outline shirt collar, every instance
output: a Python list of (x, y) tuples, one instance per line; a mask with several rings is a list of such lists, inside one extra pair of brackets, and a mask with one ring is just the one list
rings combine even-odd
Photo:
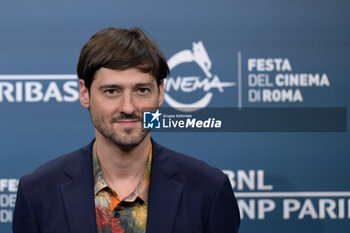
[[(135, 189), (132, 193), (122, 200), (121, 201), (133, 202), (138, 197), (143, 200), (147, 205), (148, 203), (148, 193), (150, 181), (151, 168), (152, 158), (152, 144), (150, 141), (150, 149), (148, 158), (144, 175)], [(94, 142), (92, 150), (93, 163), (94, 179), (94, 192), (95, 196), (101, 191), (105, 189), (107, 189), (111, 190), (115, 193), (108, 185), (106, 181), (103, 179), (103, 175), (101, 170), (99, 161), (96, 148), (96, 142)]]

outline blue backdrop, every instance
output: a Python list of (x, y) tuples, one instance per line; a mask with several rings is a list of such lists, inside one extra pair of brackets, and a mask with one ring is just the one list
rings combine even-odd
[[(171, 75), (166, 86), (167, 96), (164, 107), (175, 107), (174, 103), (190, 106), (196, 103), (203, 107), (247, 108), (340, 107), (345, 108), (343, 130), (330, 132), (315, 132), (297, 130), (286, 132), (210, 132), (204, 133), (158, 132), (153, 134), (154, 139), (165, 146), (201, 159), (223, 170), (229, 176), (238, 200), (242, 217), (240, 233), (336, 232), (341, 233), (350, 232), (350, 150), (349, 135), (346, 123), (349, 118), (346, 114), (350, 103), (349, 81), (350, 61), (350, 2), (345, 0), (291, 1), (277, 0), (162, 1), (158, 0), (142, 1), (123, 1), (107, 0), (98, 2), (89, 0), (33, 1), (16, 1), (0, 0), (0, 138), (1, 146), (0, 169), (0, 232), (10, 232), (18, 178), (30, 172), (42, 163), (87, 144), (93, 137), (93, 129), (88, 112), (80, 104), (77, 97), (78, 80), (74, 76), (80, 49), (93, 33), (107, 26), (122, 27), (139, 26), (147, 31), (157, 42), (165, 54), (171, 66)], [(214, 83), (205, 89), (203, 79)], [(258, 114), (251, 119), (259, 119)], [(305, 123), (300, 118), (300, 126)]]

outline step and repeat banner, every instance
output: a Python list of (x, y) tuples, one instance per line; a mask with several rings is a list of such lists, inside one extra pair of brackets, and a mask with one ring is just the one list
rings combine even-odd
[(260, 0), (202, 1), (132, 1), (104, 0), (18, 1), (0, 0), (0, 143), (1, 147), (0, 166), (0, 233), (10, 233), (18, 181), (21, 176), (29, 173), (41, 164), (89, 143), (95, 135), (88, 111), (79, 104), (76, 66), (81, 47), (97, 31), (106, 27), (141, 27), (153, 37), (166, 56), (172, 73), (165, 82), (165, 102), (160, 110), (162, 129), (155, 127), (152, 137), (160, 144), (200, 159), (222, 170), (228, 175), (237, 198), (242, 219), (240, 233), (291, 233), (297, 232), (330, 233), (345, 233), (350, 231), (350, 135), (348, 131), (348, 110), (350, 103), (350, 2), (345, 0), (291, 1)]

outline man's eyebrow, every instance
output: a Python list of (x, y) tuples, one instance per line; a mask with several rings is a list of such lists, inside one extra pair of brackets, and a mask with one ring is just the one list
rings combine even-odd
[(142, 83), (138, 83), (134, 86), (136, 87), (151, 86), (153, 86), (153, 82), (140, 82)]
[(121, 86), (116, 84), (105, 84), (107, 85), (103, 85), (98, 88), (99, 90), (112, 89), (116, 89), (121, 88)]
[[(101, 90), (112, 89), (120, 89), (124, 88), (120, 85), (116, 84), (104, 84), (106, 85), (102, 85), (97, 89)], [(141, 82), (134, 85), (135, 88), (149, 86), (151, 86), (149, 87), (153, 86), (153, 82)]]

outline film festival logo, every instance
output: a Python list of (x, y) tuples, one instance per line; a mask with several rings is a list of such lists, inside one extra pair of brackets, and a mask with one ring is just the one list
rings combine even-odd
[[(169, 58), (168, 63), (170, 70), (171, 70), (185, 63), (193, 63), (199, 67), (202, 72), (201, 76), (186, 76), (170, 77), (165, 80), (165, 90), (164, 99), (169, 106), (179, 111), (184, 111), (193, 112), (208, 106), (214, 95), (213, 89), (217, 89), (220, 93), (224, 93), (224, 88), (229, 87), (236, 86), (236, 82), (221, 82), (220, 78), (216, 74), (212, 74), (211, 70), (212, 66), (212, 62), (206, 50), (202, 41), (197, 42), (193, 42), (192, 50), (187, 49), (179, 52)], [(205, 93), (200, 99), (191, 103), (184, 103), (177, 100), (169, 94), (170, 89), (176, 92), (191, 93), (201, 90)], [(202, 79), (203, 73), (205, 77)]]

